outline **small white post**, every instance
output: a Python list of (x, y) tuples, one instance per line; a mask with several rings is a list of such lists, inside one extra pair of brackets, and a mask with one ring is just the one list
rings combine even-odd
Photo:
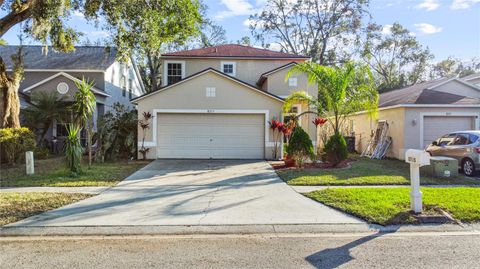
[(410, 171), (411, 185), (410, 200), (410, 204), (411, 210), (415, 212), (416, 213), (421, 213), (422, 211), (422, 193), (420, 190), (420, 182), (419, 171), (420, 165), (412, 163), (410, 163)]
[(26, 174), (29, 175), (33, 175), (34, 173), (34, 159), (33, 152), (31, 151), (27, 151), (25, 155), (26, 163)]
[(411, 210), (416, 213), (422, 213), (422, 193), (420, 190), (420, 166), (430, 165), (430, 156), (428, 152), (412, 149), (406, 150), (405, 158), (406, 162), (410, 164), (410, 178), (411, 182), (410, 203)]

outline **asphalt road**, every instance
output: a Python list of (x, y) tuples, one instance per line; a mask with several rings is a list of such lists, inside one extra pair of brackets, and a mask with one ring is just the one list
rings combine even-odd
[(275, 236), (260, 235), (244, 236), (183, 236), (167, 237), (153, 236), (131, 237), (87, 237), (11, 238), (0, 238), (0, 268), (7, 268), (338, 268), (480, 268), (480, 235), (476, 234), (453, 235), (449, 234), (397, 234), (390, 235), (330, 235), (308, 236), (301, 235)]

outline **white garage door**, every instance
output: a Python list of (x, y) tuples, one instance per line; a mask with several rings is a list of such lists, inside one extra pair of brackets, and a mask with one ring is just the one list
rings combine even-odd
[(264, 159), (264, 139), (265, 120), (263, 114), (157, 114), (157, 158), (185, 158), (216, 159)]
[(466, 116), (425, 116), (424, 119), (424, 125), (423, 129), (424, 131), (423, 146), (425, 147), (430, 144), (435, 140), (442, 136), (451, 132), (467, 130), (471, 130), (474, 129), (474, 117)]

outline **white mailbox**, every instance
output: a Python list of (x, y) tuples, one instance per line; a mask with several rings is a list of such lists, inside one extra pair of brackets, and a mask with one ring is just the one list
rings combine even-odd
[(405, 158), (406, 162), (410, 164), (410, 174), (411, 184), (410, 201), (411, 209), (416, 213), (422, 213), (422, 193), (420, 190), (420, 167), (425, 166), (430, 164), (430, 154), (422, 150), (410, 149), (406, 151)]
[(420, 167), (423, 166), (430, 165), (430, 154), (427, 152), (422, 150), (408, 149), (406, 153), (405, 159), (407, 163), (419, 165)]

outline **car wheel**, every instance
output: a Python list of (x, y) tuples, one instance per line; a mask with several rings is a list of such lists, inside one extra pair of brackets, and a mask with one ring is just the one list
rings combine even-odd
[(469, 159), (465, 159), (462, 163), (462, 172), (467, 176), (474, 176), (475, 174), (475, 165), (473, 161)]

